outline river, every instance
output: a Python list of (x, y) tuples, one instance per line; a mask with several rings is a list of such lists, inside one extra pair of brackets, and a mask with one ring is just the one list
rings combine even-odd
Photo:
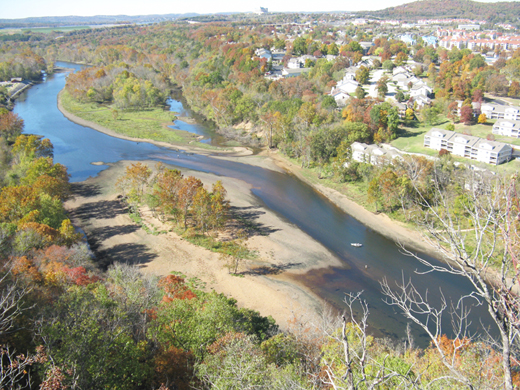
[[(201, 155), (177, 152), (144, 142), (135, 142), (114, 138), (71, 122), (63, 116), (57, 107), (57, 94), (65, 86), (66, 73), (58, 73), (51, 76), (44, 82), (30, 89), (18, 99), (14, 111), (25, 120), (25, 133), (39, 134), (49, 138), (54, 146), (55, 161), (67, 166), (72, 182), (82, 181), (106, 168), (106, 166), (92, 165), (92, 162), (116, 162), (120, 160), (157, 160), (180, 167), (236, 178), (252, 185), (252, 192), (265, 207), (269, 208), (319, 242), (342, 261), (343, 267), (331, 267), (311, 272), (298, 278), (315, 293), (341, 310), (345, 292), (364, 291), (363, 296), (370, 305), (370, 325), (375, 335), (399, 339), (405, 336), (406, 321), (402, 315), (383, 302), (379, 281), (385, 277), (390, 281), (412, 278), (422, 292), (428, 291), (429, 302), (440, 303), (441, 291), (448, 300), (468, 295), (472, 290), (468, 280), (448, 274), (432, 273), (420, 275), (415, 272), (426, 270), (418, 261), (402, 254), (394, 242), (365, 226), (344, 212), (315, 190), (292, 175), (237, 162), (223, 160)], [(482, 304), (472, 308), (472, 317), (471, 331), (482, 333), (481, 323), (491, 324), (486, 309)], [(413, 332), (419, 345), (426, 345), (427, 339), (421, 329), (413, 328)], [(364, 243), (362, 248), (351, 247), (350, 242)], [(78, 68), (77, 64), (61, 64), (61, 66)], [(183, 130), (189, 130), (190, 124), (183, 122)], [(430, 261), (438, 264), (436, 260), (424, 255)], [(177, 105), (175, 111), (182, 109)], [(447, 317), (444, 323), (449, 324)]]

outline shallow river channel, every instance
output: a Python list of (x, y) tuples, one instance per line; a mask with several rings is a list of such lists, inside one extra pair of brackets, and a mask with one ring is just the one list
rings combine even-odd
[[(54, 145), (55, 161), (66, 165), (73, 182), (82, 181), (107, 167), (90, 164), (101, 161), (109, 163), (124, 160), (156, 160), (177, 166), (239, 179), (250, 184), (259, 204), (271, 209), (287, 221), (297, 226), (341, 260), (343, 267), (332, 267), (311, 272), (298, 278), (300, 282), (341, 311), (344, 293), (364, 290), (364, 296), (370, 307), (369, 321), (375, 335), (401, 338), (405, 336), (406, 320), (398, 311), (384, 303), (379, 282), (384, 276), (390, 281), (412, 278), (421, 291), (427, 291), (430, 301), (439, 302), (441, 288), (445, 298), (456, 300), (460, 297), (471, 293), (471, 286), (466, 280), (446, 274), (432, 273), (420, 275), (415, 272), (425, 268), (414, 258), (402, 254), (395, 243), (365, 226), (344, 212), (312, 188), (292, 175), (261, 168), (242, 163), (174, 151), (144, 142), (135, 142), (114, 138), (71, 122), (63, 116), (57, 107), (57, 94), (64, 87), (67, 73), (58, 73), (49, 77), (46, 81), (31, 88), (18, 99), (14, 111), (25, 120), (25, 133), (39, 134), (49, 138)], [(482, 323), (491, 323), (484, 305), (472, 308), (472, 332), (481, 332)], [(190, 131), (190, 126), (195, 126), (194, 132), (204, 135), (203, 126), (177, 122), (175, 126)], [(427, 340), (418, 328), (413, 330), (418, 344), (426, 345)], [(180, 102), (174, 101), (173, 106), (177, 112), (184, 109)], [(79, 69), (78, 65), (66, 63), (56, 65)], [(351, 246), (352, 242), (364, 243), (362, 247), (356, 248)], [(449, 317), (444, 322), (449, 326)]]

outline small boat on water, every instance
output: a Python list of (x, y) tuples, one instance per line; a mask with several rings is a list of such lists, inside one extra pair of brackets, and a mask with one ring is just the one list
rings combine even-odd
[(351, 243), (351, 246), (358, 247), (362, 247), (362, 244), (360, 243)]

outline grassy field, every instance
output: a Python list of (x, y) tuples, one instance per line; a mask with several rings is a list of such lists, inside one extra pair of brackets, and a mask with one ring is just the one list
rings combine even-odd
[(213, 148), (212, 146), (198, 142), (197, 141), (198, 136), (185, 131), (170, 129), (166, 126), (172, 124), (173, 113), (160, 108), (156, 108), (140, 111), (128, 112), (119, 110), (117, 118), (114, 118), (112, 107), (102, 106), (91, 103), (82, 103), (75, 100), (65, 91), (61, 94), (61, 100), (62, 104), (65, 109), (81, 118), (95, 123), (110, 129), (120, 134), (136, 138), (166, 142), (179, 145), (194, 144), (203, 148)]
[[(399, 129), (398, 138), (391, 142), (391, 145), (405, 152), (412, 153), (420, 153), (434, 156), (438, 155), (438, 152), (428, 148), (423, 147), (424, 139), (424, 134), (432, 128), (432, 126), (417, 122), (415, 122), (413, 126), (404, 126)], [(443, 124), (436, 127), (444, 128)]]

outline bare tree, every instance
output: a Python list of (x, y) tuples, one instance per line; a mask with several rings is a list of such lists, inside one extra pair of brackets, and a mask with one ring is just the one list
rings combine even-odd
[[(331, 356), (325, 355), (322, 360), (325, 367), (326, 376), (323, 380), (325, 384), (335, 389), (346, 389), (353, 390), (362, 389), (395, 388), (403, 389), (419, 387), (418, 379), (414, 377), (411, 366), (406, 369), (398, 369), (391, 364), (390, 353), (378, 351), (378, 353), (372, 354), (370, 348), (373, 342), (372, 337), (368, 335), (368, 322), (369, 312), (368, 303), (361, 297), (362, 291), (354, 294), (348, 292), (344, 301), (347, 306), (347, 314), (343, 314), (341, 318), (341, 330), (333, 332), (327, 331), (329, 337), (342, 346), (341, 365)], [(355, 304), (359, 309), (359, 315), (355, 316)], [(340, 372), (337, 367), (344, 367)]]
[[(466, 330), (468, 313), (464, 307), (464, 301), (469, 298), (486, 305), (491, 318), (498, 328), (499, 336), (492, 346), (501, 352), (504, 389), (513, 389), (512, 364), (517, 361), (512, 351), (518, 344), (520, 333), (518, 286), (518, 261), (517, 257), (519, 245), (520, 211), (516, 189), (518, 182), (516, 175), (510, 178), (471, 171), (454, 173), (451, 185), (447, 185), (442, 172), (434, 172), (433, 197), (423, 196), (419, 188), (414, 184), (423, 213), (418, 219), (426, 231), (425, 238), (446, 261), (441, 265), (435, 264), (402, 247), (404, 251), (428, 267), (428, 272), (442, 272), (464, 277), (471, 283), (473, 290), (467, 297), (461, 297), (454, 307), (455, 319), (452, 323), (458, 348), (462, 348), (461, 341), (469, 337)], [(443, 298), (441, 308), (434, 308), (428, 300), (428, 296), (422, 296), (410, 281), (403, 280), (394, 292), (386, 280), (382, 282), (383, 293), (387, 295), (389, 304), (399, 307), (406, 316), (425, 330), (441, 355), (441, 360), (455, 379), (471, 388), (475, 387), (471, 382), (454, 364), (454, 355), (448, 357), (437, 344), (443, 330), (441, 317), (449, 305)]]
[(14, 349), (7, 346), (0, 346), (0, 357), (1, 361), (0, 368), (0, 388), (5, 389), (23, 389), (30, 388), (32, 384), (30, 367), (36, 363), (41, 363), (46, 360), (46, 356), (42, 348), (39, 348), (36, 354), (32, 355), (18, 354)]
[[(35, 355), (19, 353), (10, 345), (0, 345), (0, 388), (5, 389), (11, 389), (26, 388), (31, 385), (30, 368), (32, 365), (42, 360), (44, 355), (40, 349)], [(7, 271), (0, 279), (0, 338), (5, 340), (5, 336), (17, 330), (16, 323), (17, 318), (30, 307), (24, 307), (23, 299), (30, 291), (29, 287), (19, 285), (12, 279), (12, 275), (9, 263), (6, 267)]]

